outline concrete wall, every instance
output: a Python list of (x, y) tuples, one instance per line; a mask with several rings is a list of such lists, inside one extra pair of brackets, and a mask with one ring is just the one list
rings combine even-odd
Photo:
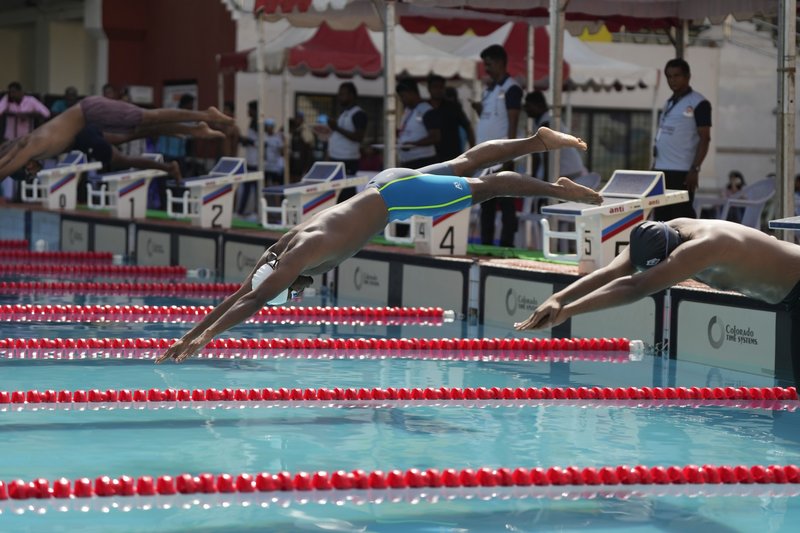
[(87, 94), (90, 90), (88, 82), (89, 61), (87, 55), (89, 48), (89, 39), (82, 20), (56, 21), (50, 23), (49, 71), (47, 92), (58, 94), (62, 94), (67, 86), (75, 86), (80, 94)]
[(9, 82), (18, 81), (29, 90), (34, 90), (34, 31), (32, 23), (15, 26), (0, 28), (0, 48), (3, 52), (0, 56), (0, 88), (4, 91)]

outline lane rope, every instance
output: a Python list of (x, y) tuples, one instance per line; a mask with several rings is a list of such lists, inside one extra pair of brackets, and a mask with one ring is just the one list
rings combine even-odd
[(282, 492), (325, 493), (356, 490), (384, 491), (425, 488), (440, 489), (523, 487), (632, 487), (659, 485), (800, 485), (800, 468), (791, 465), (741, 465), (629, 466), (581, 467), (517, 468), (438, 469), (374, 470), (298, 472), (219, 474), (210, 473), (131, 477), (126, 475), (115, 477), (102, 475), (95, 478), (81, 477), (72, 481), (63, 477), (52, 481), (42, 478), (26, 482), (20, 479), (0, 483), (0, 500), (63, 499), (76, 499), (137, 496), (144, 497), (202, 494), (242, 494)]
[[(213, 310), (213, 306), (178, 305), (166, 306), (134, 305), (6, 304), (0, 306), (0, 322), (111, 322), (144, 323), (164, 322), (175, 323), (192, 323), (200, 321)], [(302, 307), (295, 306), (280, 307), (265, 307), (244, 322), (249, 323), (277, 323), (300, 322), (339, 323), (361, 323), (439, 325), (446, 321), (453, 321), (456, 316), (454, 311), (439, 308), (415, 307)]]
[(0, 240), (0, 249), (29, 249), (29, 241), (22, 239), (24, 240)]
[(51, 264), (40, 264), (20, 263), (18, 264), (0, 264), (0, 275), (74, 276), (136, 277), (185, 277), (187, 273), (186, 267), (181, 266), (116, 265), (110, 264), (77, 264), (73, 265)]
[(173, 296), (177, 295), (204, 296), (227, 296), (239, 289), (240, 283), (190, 283), (186, 282), (170, 283), (139, 283), (79, 282), (6, 281), (0, 281), (0, 292), (17, 294), (26, 292), (39, 293), (96, 294)]
[(270, 388), (144, 389), (38, 390), (0, 391), (0, 411), (43, 410), (55, 408), (84, 409), (116, 409), (142, 406), (155, 409), (181, 407), (226, 407), (227, 402), (234, 402), (233, 407), (267, 407), (274, 406), (307, 407), (443, 406), (478, 407), (485, 405), (495, 407), (526, 405), (559, 405), (589, 407), (690, 407), (715, 406), (750, 409), (784, 410), (795, 411), (799, 405), (796, 388), (768, 387), (616, 387), (516, 387), (442, 387), (399, 387), (377, 388)]
[(4, 249), (0, 247), (0, 261), (27, 261), (79, 263), (84, 262), (111, 263), (114, 255), (110, 252), (80, 251), (45, 251), (39, 252), (20, 249)]

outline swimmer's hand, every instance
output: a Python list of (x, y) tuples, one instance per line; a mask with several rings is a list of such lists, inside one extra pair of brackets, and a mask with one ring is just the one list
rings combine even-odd
[(531, 316), (523, 322), (517, 323), (514, 326), (517, 331), (541, 329), (552, 328), (564, 322), (568, 317), (561, 303), (557, 300), (551, 297), (537, 308)]
[(558, 197), (564, 200), (598, 205), (602, 204), (603, 199), (602, 195), (591, 189), (576, 183), (571, 179), (564, 177), (560, 177), (556, 182), (556, 187), (561, 189), (560, 193)]
[(160, 356), (155, 360), (156, 364), (160, 364), (170, 359), (174, 359), (174, 362), (179, 363), (191, 357), (208, 344), (210, 340), (206, 339), (204, 335), (201, 335), (196, 338), (191, 340), (184, 338), (177, 341)]

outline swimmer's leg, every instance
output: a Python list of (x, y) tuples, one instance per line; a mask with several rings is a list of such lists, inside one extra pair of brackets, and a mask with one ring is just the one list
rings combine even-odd
[(559, 178), (555, 184), (533, 178), (514, 172), (507, 171), (476, 178), (467, 178), (472, 194), (473, 205), (497, 197), (547, 196), (564, 200), (595, 204), (601, 204), (602, 196), (593, 190), (578, 184), (567, 178)]
[(543, 126), (532, 136), (520, 139), (498, 139), (484, 142), (470, 149), (456, 158), (448, 162), (456, 176), (471, 176), (481, 169), (504, 163), (525, 155), (532, 153), (549, 151), (569, 147), (586, 150), (587, 146), (585, 142), (580, 139), (568, 134), (557, 132)]
[(226, 115), (213, 106), (203, 111), (188, 110), (179, 108), (173, 109), (169, 108), (151, 109), (147, 109), (143, 110), (141, 126), (145, 127), (150, 126), (170, 123), (191, 122), (216, 122), (228, 124), (234, 122), (233, 118)]

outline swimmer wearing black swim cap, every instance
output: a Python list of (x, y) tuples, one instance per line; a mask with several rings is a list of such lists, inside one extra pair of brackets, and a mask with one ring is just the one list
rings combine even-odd
[(553, 295), (540, 305), (528, 319), (514, 325), (517, 330), (552, 328), (577, 315), (630, 303), (673, 286), (690, 278), (716, 289), (726, 291), (735, 290), (749, 297), (792, 310), (800, 306), (800, 246), (779, 240), (757, 229), (726, 221), (679, 218), (665, 222), (644, 222), (631, 231), (630, 244), (608, 265), (593, 272)]

